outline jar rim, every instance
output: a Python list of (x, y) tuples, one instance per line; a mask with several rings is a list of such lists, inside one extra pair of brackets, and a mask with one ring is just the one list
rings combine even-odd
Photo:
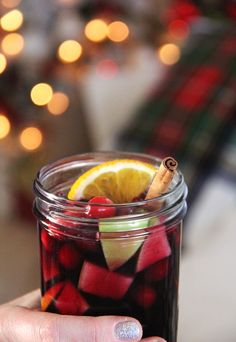
[[(79, 200), (71, 200), (63, 196), (57, 195), (50, 191), (44, 188), (43, 183), (43, 179), (48, 175), (54, 170), (60, 171), (65, 165), (72, 166), (83, 160), (85, 161), (92, 158), (100, 155), (103, 156), (107, 156), (111, 155), (115, 157), (112, 159), (121, 159), (115, 156), (132, 156), (132, 159), (141, 158), (155, 162), (160, 165), (161, 159), (157, 157), (143, 153), (134, 152), (118, 151), (96, 151), (94, 152), (90, 152), (72, 155), (68, 157), (62, 158), (56, 161), (50, 163), (42, 167), (38, 172), (36, 178), (33, 183), (34, 192), (36, 196), (40, 196), (43, 200), (61, 205), (65, 205), (69, 208), (70, 207), (83, 207), (89, 203)], [(176, 173), (178, 177), (178, 180), (174, 186), (169, 190), (165, 193), (153, 198), (136, 201), (125, 203), (102, 204), (96, 203), (91, 203), (91, 206), (113, 207), (120, 208), (129, 206), (130, 207), (141, 207), (146, 204), (146, 205), (150, 205), (153, 203), (165, 201), (169, 197), (175, 193), (178, 189), (183, 187), (185, 184), (183, 175), (179, 169), (177, 169)]]

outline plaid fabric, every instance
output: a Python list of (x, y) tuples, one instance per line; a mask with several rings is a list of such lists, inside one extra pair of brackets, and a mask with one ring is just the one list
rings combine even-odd
[(227, 27), (211, 34), (198, 34), (191, 37), (179, 63), (171, 68), (163, 83), (154, 90), (150, 97), (140, 110), (132, 125), (121, 136), (118, 147), (124, 150), (144, 152), (162, 157), (171, 155), (179, 161), (189, 187), (189, 203), (194, 198), (202, 183), (216, 166), (221, 152), (235, 127), (236, 89), (236, 29)]

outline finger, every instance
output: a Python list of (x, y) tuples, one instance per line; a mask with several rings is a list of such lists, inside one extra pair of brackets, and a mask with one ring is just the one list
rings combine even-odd
[(32, 311), (28, 309), (19, 307), (5, 306), (6, 307), (0, 310), (0, 320), (1, 324), (0, 329), (0, 341), (21, 342), (40, 342), (44, 341), (63, 342), (69, 341), (88, 342), (102, 342), (133, 341), (140, 342), (142, 335), (142, 328), (139, 322), (133, 318), (114, 316), (92, 317), (83, 317), (63, 315), (41, 312)]
[(40, 307), (40, 289), (36, 289), (38, 290), (34, 290), (22, 296), (7, 303), (7, 304), (11, 305), (16, 306), (16, 305), (21, 306), (32, 309), (39, 309)]

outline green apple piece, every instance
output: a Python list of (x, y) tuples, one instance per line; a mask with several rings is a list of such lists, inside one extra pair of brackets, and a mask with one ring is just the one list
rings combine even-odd
[(127, 232), (127, 237), (117, 238), (101, 238), (101, 242), (103, 251), (108, 268), (112, 271), (116, 269), (122, 265), (132, 257), (141, 246), (146, 236), (137, 236), (133, 237), (132, 234), (129, 234), (132, 230), (143, 229), (150, 226), (149, 219), (137, 219), (134, 221), (123, 221), (117, 222), (107, 221), (103, 220), (99, 221), (99, 231), (102, 233)]

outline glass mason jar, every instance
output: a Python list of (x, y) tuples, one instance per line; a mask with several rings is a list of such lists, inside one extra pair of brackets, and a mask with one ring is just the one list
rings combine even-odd
[(166, 194), (153, 199), (121, 204), (108, 204), (104, 207), (112, 206), (116, 213), (113, 218), (95, 219), (87, 216), (88, 206), (95, 206), (83, 201), (74, 201), (67, 199), (67, 193), (76, 178), (90, 168), (103, 162), (116, 159), (134, 159), (149, 163), (157, 167), (160, 165), (160, 159), (144, 154), (120, 152), (98, 152), (72, 156), (47, 165), (40, 170), (34, 183), (34, 189), (36, 197), (34, 203), (34, 212), (37, 218), (40, 244), (42, 297), (41, 302), (42, 310), (62, 314), (95, 316), (104, 315), (122, 315), (136, 317), (143, 324), (143, 337), (160, 336), (171, 342), (176, 342), (177, 336), (179, 267), (180, 257), (182, 220), (186, 212), (186, 203), (187, 189), (183, 176), (179, 170), (175, 174), (170, 190)]

